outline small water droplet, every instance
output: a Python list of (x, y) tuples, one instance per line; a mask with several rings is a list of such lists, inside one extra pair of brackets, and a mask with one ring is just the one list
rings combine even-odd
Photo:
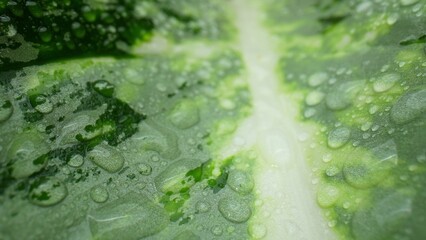
[(388, 25), (392, 25), (396, 23), (398, 21), (399, 17), (400, 16), (396, 13), (393, 13), (389, 15), (386, 21)]
[(206, 202), (202, 201), (198, 201), (196, 204), (196, 210), (201, 213), (205, 213), (209, 211), (210, 211), (210, 204), (209, 204)]
[(307, 105), (312, 106), (319, 104), (323, 99), (325, 96), (326, 95), (322, 92), (318, 91), (311, 91), (306, 97), (305, 101)]
[(317, 193), (317, 201), (321, 208), (328, 208), (334, 205), (340, 196), (340, 192), (339, 189), (333, 186), (329, 185), (322, 185), (324, 186), (320, 186)]
[(114, 85), (105, 80), (99, 80), (95, 82), (94, 81), (93, 87), (95, 91), (102, 95), (106, 97), (112, 97), (114, 92)]
[(331, 220), (333, 221), (329, 221), (328, 224), (329, 227), (335, 227), (337, 225), (337, 221), (335, 220)]
[(52, 112), (53, 110), (53, 105), (49, 98), (42, 94), (40, 94), (30, 98), (31, 105), (35, 108), (38, 112), (46, 114)]
[(229, 175), (227, 183), (231, 188), (232, 189), (236, 192), (244, 195), (250, 193), (254, 187), (254, 182), (250, 175), (242, 171), (238, 170), (233, 170)]
[(52, 37), (53, 36), (51, 31), (47, 30), (49, 29), (45, 27), (40, 27), (38, 30), (40, 39), (44, 42), (46, 42), (46, 43), (51, 41)]
[(404, 6), (409, 6), (414, 4), (418, 2), (420, 0), (400, 0), (401, 5)]
[(101, 168), (111, 173), (117, 172), (123, 167), (124, 163), (124, 159), (123, 157), (118, 151), (111, 147), (105, 144), (102, 144), (97, 146), (90, 152), (89, 152), (87, 157), (94, 163)]
[(335, 166), (330, 166), (332, 167), (327, 168), (325, 172), (327, 176), (331, 177), (335, 176), (340, 172), (339, 168)]
[(149, 165), (145, 163), (141, 163), (137, 165), (137, 169), (140, 174), (143, 175), (147, 176), (151, 174), (152, 170), (152, 167)]
[(265, 237), (266, 237), (267, 233), (267, 229), (264, 224), (258, 223), (251, 223), (248, 230), (250, 236), (255, 239), (261, 239)]
[(106, 188), (102, 186), (94, 186), (90, 191), (90, 196), (93, 201), (97, 203), (102, 203), (107, 201), (109, 197), (109, 194)]
[(170, 115), (170, 120), (174, 126), (175, 126), (181, 129), (186, 129), (191, 127), (197, 124), (200, 120), (199, 111), (198, 107), (196, 103), (188, 100), (179, 103), (174, 107)]
[(349, 140), (351, 133), (350, 129), (345, 127), (340, 127), (330, 131), (330, 132), (328, 136), (328, 146), (331, 148), (339, 148), (345, 145)]
[(221, 236), (223, 232), (222, 228), (218, 225), (216, 225), (212, 227), (211, 232), (216, 236)]
[(326, 163), (331, 161), (332, 159), (332, 155), (329, 153), (325, 154), (324, 154), (322, 158), (323, 162), (325, 162)]
[(83, 156), (82, 156), (78, 154), (74, 155), (70, 158), (70, 159), (67, 164), (72, 167), (76, 168), (82, 166), (84, 162), (84, 160)]
[(320, 85), (324, 82), (329, 78), (328, 74), (324, 72), (319, 72), (314, 74), (309, 77), (308, 82), (311, 87), (315, 87)]

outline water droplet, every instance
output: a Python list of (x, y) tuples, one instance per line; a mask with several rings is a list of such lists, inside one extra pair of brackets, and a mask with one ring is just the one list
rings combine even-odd
[(304, 117), (307, 118), (309, 118), (315, 115), (316, 113), (316, 109), (314, 108), (307, 108), (304, 113)]
[(340, 172), (339, 168), (335, 166), (330, 166), (332, 167), (327, 168), (325, 172), (327, 176), (331, 177), (335, 176)]
[(9, 146), (7, 154), (8, 159), (12, 164), (12, 176), (19, 179), (21, 178), (25, 178), (39, 171), (45, 167), (47, 163), (47, 159), (44, 155), (50, 150), (48, 146), (40, 135), (34, 132), (28, 132), (17, 135), (10, 146)]
[(122, 196), (116, 200), (109, 202), (88, 214), (88, 218), (90, 230), (94, 239), (103, 239), (107, 240), (122, 239), (141, 239), (155, 234), (166, 228), (169, 222), (169, 217), (165, 209), (154, 203), (150, 199), (143, 195), (132, 192)]
[(67, 164), (72, 167), (76, 168), (82, 166), (84, 162), (84, 160), (83, 156), (82, 156), (78, 154), (74, 155), (70, 158), (70, 159)]
[(322, 158), (323, 162), (325, 162), (326, 163), (331, 161), (332, 159), (332, 155), (329, 153), (325, 154), (324, 154)]
[(337, 221), (335, 220), (331, 220), (333, 221), (329, 221), (328, 224), (329, 227), (335, 227), (337, 223)]
[(320, 186), (317, 193), (317, 201), (321, 208), (328, 208), (334, 205), (340, 196), (340, 192), (339, 189), (333, 186), (329, 185), (322, 185), (324, 186)]
[(43, 16), (43, 11), (39, 5), (38, 6), (37, 2), (31, 1), (26, 1), (25, 5), (29, 11), (34, 17), (39, 18)]
[(106, 188), (101, 186), (95, 186), (97, 187), (93, 187), (90, 191), (90, 196), (93, 201), (97, 203), (102, 203), (107, 201), (109, 197), (109, 196), (108, 192)]
[(192, 176), (187, 176), (187, 173), (191, 170), (199, 167), (201, 163), (197, 160), (193, 159), (181, 159), (176, 161), (171, 164), (162, 172), (156, 176), (155, 181), (156, 188), (164, 193), (178, 191), (184, 187), (190, 187), (195, 183)]
[(387, 23), (387, 24), (391, 25), (395, 24), (398, 20), (399, 19), (399, 15), (397, 13), (393, 13), (389, 15), (386, 21)]
[(400, 0), (401, 5), (403, 6), (407, 6), (412, 5), (418, 2), (420, 0)]
[(426, 90), (419, 90), (419, 91), (407, 93), (399, 99), (397, 101), (391, 110), (391, 118), (395, 123), (400, 124), (406, 123), (412, 121), (418, 117), (426, 111)]
[(328, 146), (331, 148), (339, 148), (345, 145), (349, 140), (351, 133), (350, 129), (345, 127), (340, 127), (330, 131), (330, 132), (328, 136)]
[(97, 17), (96, 12), (92, 10), (89, 6), (84, 6), (82, 9), (83, 16), (85, 20), (89, 22), (93, 22), (95, 21)]
[(388, 91), (390, 89), (401, 79), (401, 76), (398, 74), (394, 73), (390, 73), (380, 77), (373, 83), (373, 87), (374, 91), (379, 93)]
[(358, 188), (368, 188), (373, 186), (377, 184), (382, 181), (393, 167), (396, 166), (398, 157), (397, 154), (396, 145), (393, 140), (390, 140), (374, 148), (369, 152), (358, 152), (354, 151), (345, 162), (343, 169), (344, 176), (346, 181), (352, 186)]
[(40, 39), (44, 42), (46, 42), (46, 43), (51, 41), (52, 37), (52, 32), (50, 31), (45, 27), (40, 27), (38, 30)]
[(205, 213), (211, 210), (209, 209), (211, 208), (209, 204), (206, 202), (202, 201), (198, 201), (196, 204), (196, 210), (201, 213)]
[(97, 146), (90, 152), (89, 152), (87, 157), (94, 163), (101, 168), (107, 171), (108, 172), (113, 173), (119, 171), (123, 167), (124, 163), (124, 159), (123, 157), (118, 151), (111, 147), (105, 144), (101, 144)]
[(250, 218), (251, 214), (251, 210), (248, 204), (242, 200), (237, 198), (236, 198), (226, 197), (228, 198), (224, 198), (219, 201), (218, 208), (223, 217), (229, 221), (236, 223), (241, 223), (245, 222)]
[(223, 232), (222, 228), (218, 225), (216, 225), (212, 227), (211, 232), (216, 236), (221, 236)]
[(165, 92), (167, 89), (166, 85), (165, 85), (161, 83), (157, 83), (156, 86), (157, 90), (161, 92)]
[(39, 177), (32, 182), (30, 188), (31, 189), (29, 195), (30, 202), (36, 205), (41, 206), (51, 206), (56, 204), (62, 201), (67, 195), (67, 189), (64, 183), (57, 179), (52, 177)]
[(369, 112), (369, 113), (373, 115), (374, 114), (379, 110), (379, 106), (375, 105), (374, 105), (370, 107)]
[(12, 115), (13, 111), (13, 107), (10, 101), (5, 99), (3, 96), (0, 96), (0, 123), (1, 123), (9, 119)]
[(40, 94), (38, 95), (32, 96), (30, 99), (31, 104), (38, 112), (46, 114), (52, 112), (53, 110), (53, 105), (49, 98), (42, 94)]
[(363, 81), (354, 81), (350, 82), (346, 82), (336, 86), (332, 88), (330, 92), (326, 95), (326, 104), (329, 109), (337, 111), (338, 110), (342, 110), (350, 106), (351, 105), (353, 100), (361, 89), (362, 89), (363, 85)]
[(172, 124), (181, 129), (186, 129), (193, 126), (198, 123), (200, 119), (199, 116), (199, 112), (198, 107), (196, 103), (188, 100), (181, 102), (175, 106), (170, 115), (170, 120)]
[(102, 95), (106, 97), (113, 97), (114, 91), (114, 85), (105, 80), (99, 80), (95, 82), (94, 83), (93, 87), (95, 91)]
[(261, 239), (265, 237), (266, 237), (267, 233), (267, 229), (264, 224), (258, 223), (251, 223), (248, 229), (249, 234), (252, 238), (257, 239)]
[(367, 131), (372, 126), (372, 122), (366, 122), (362, 124), (361, 129), (363, 131)]
[(126, 68), (124, 72), (124, 75), (126, 79), (132, 83), (136, 84), (137, 85), (143, 85), (145, 82), (144, 78), (141, 75), (137, 70), (130, 68)]
[(319, 104), (323, 99), (325, 96), (326, 95), (322, 92), (318, 91), (313, 91), (309, 93), (306, 98), (305, 101), (307, 105), (312, 106)]
[(349, 209), (350, 205), (351, 205), (350, 202), (344, 202), (343, 205), (344, 210), (345, 209)]
[(140, 174), (143, 175), (147, 176), (151, 174), (152, 170), (152, 167), (149, 165), (145, 163), (141, 163), (137, 165), (137, 169)]
[(370, 9), (371, 9), (371, 7), (372, 3), (367, 1), (365, 1), (361, 3), (356, 7), (356, 11), (359, 12), (364, 12)]
[[(177, 159), (181, 153), (179, 147), (176, 133), (168, 128), (167, 128), (152, 121), (146, 120), (139, 125), (139, 132), (134, 135), (133, 139), (140, 149), (147, 151), (151, 151), (156, 152), (153, 154), (159, 155), (163, 158), (172, 159)], [(152, 157), (151, 160), (155, 161), (158, 157)]]
[(230, 172), (227, 183), (231, 188), (232, 189), (236, 192), (244, 195), (250, 193), (254, 187), (254, 182), (252, 178), (246, 173), (242, 171), (238, 170), (234, 170)]
[(314, 74), (309, 77), (308, 82), (311, 87), (315, 87), (320, 85), (324, 82), (329, 78), (328, 74), (324, 72), (319, 72)]
[(0, 15), (0, 22), (1, 22), (5, 23), (10, 21), (10, 17), (6, 15)]
[(84, 38), (85, 34), (86, 36), (86, 31), (83, 25), (82, 26), (79, 22), (76, 22), (72, 23), (71, 27), (75, 36), (78, 38)]

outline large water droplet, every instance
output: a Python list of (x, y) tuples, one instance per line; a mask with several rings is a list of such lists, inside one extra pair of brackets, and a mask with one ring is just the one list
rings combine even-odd
[(340, 127), (330, 131), (330, 132), (328, 136), (328, 146), (331, 148), (339, 148), (345, 145), (349, 140), (351, 132), (349, 128), (344, 127)]
[(111, 173), (113, 173), (119, 171), (123, 167), (124, 163), (124, 159), (122, 155), (115, 149), (105, 144), (101, 144), (101, 145), (96, 146), (92, 151), (88, 153), (88, 158), (94, 163), (101, 168)]
[(40, 135), (34, 132), (27, 132), (19, 135), (14, 139), (12, 143), (8, 148), (8, 154), (7, 152), (8, 159), (12, 164), (12, 176), (15, 178), (24, 178), (29, 176), (39, 171), (44, 168), (47, 163), (47, 158), (43, 157), (49, 150), (49, 148)]
[(162, 172), (155, 178), (155, 184), (158, 189), (165, 193), (170, 191), (175, 192), (173, 191), (178, 191), (184, 187), (192, 186), (195, 182), (186, 174), (191, 170), (197, 168), (201, 164), (198, 160), (192, 159), (183, 159), (175, 161), (171, 164)]
[(406, 6), (412, 5), (418, 2), (420, 0), (400, 0), (401, 5)]
[(393, 167), (396, 166), (398, 157), (397, 154), (396, 145), (393, 140), (390, 140), (374, 148), (369, 152), (365, 151), (360, 153), (354, 152), (350, 154), (343, 168), (343, 171), (345, 179), (351, 186), (358, 188), (368, 188), (373, 186), (381, 182), (386, 176)]
[(156, 152), (163, 157), (169, 159), (177, 159), (180, 155), (180, 150), (178, 145), (177, 136), (175, 132), (152, 121), (146, 120), (141, 123), (139, 128), (139, 132), (134, 135), (132, 139), (135, 143), (139, 147), (143, 150), (148, 151), (152, 151)]
[(426, 90), (419, 90), (419, 91), (407, 93), (399, 99), (391, 109), (391, 118), (395, 123), (400, 124), (406, 123), (411, 121), (422, 115), (426, 110)]
[(249, 205), (244, 201), (240, 199), (236, 198), (235, 198), (228, 197), (224, 198), (219, 201), (218, 208), (223, 217), (229, 221), (236, 223), (241, 223), (245, 222), (250, 218), (251, 214), (251, 210)]
[(387, 74), (378, 78), (373, 84), (373, 88), (375, 92), (383, 92), (387, 91), (393, 87), (400, 79), (401, 78), (399, 74), (393, 73), (389, 74)]
[(90, 229), (94, 239), (110, 240), (123, 239), (139, 239), (153, 235), (163, 230), (168, 225), (169, 219), (167, 212), (162, 208), (143, 195), (132, 192), (122, 196), (118, 199), (105, 204), (88, 215)]
[(64, 183), (57, 179), (52, 177), (41, 177), (36, 179), (31, 183), (30, 188), (29, 198), (31, 203), (41, 206), (49, 206), (54, 205), (62, 201), (67, 195), (67, 189)]

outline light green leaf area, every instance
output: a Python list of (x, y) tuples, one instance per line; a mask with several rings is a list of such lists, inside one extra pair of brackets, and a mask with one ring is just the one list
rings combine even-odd
[(282, 56), (278, 70), (282, 76), (284, 90), (301, 104), (300, 119), (319, 126), (316, 145), (311, 151), (311, 161), (314, 166), (315, 175), (319, 178), (317, 199), (334, 228), (338, 230), (343, 238), (353, 239), (421, 239), (425, 234), (423, 226), (425, 222), (424, 191), (426, 184), (424, 160), (425, 156), (426, 131), (425, 78), (426, 63), (424, 34), (425, 6), (421, 1), (388, 1), (384, 2), (356, 1), (269, 1), (266, 9), (272, 14), (266, 21), (276, 35), (286, 40), (280, 42)]

